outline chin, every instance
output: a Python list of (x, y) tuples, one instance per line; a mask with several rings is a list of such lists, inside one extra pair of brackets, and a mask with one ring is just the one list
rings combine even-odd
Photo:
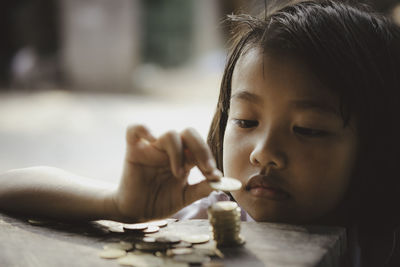
[(294, 221), (291, 215), (292, 213), (288, 211), (289, 207), (285, 205), (280, 205), (272, 200), (272, 202), (268, 200), (258, 199), (255, 202), (254, 199), (245, 198), (241, 198), (241, 196), (237, 195), (233, 197), (237, 200), (237, 201), (240, 206), (249, 214), (251, 218), (258, 222), (263, 222), (286, 223), (290, 223)]
[(258, 212), (246, 209), (245, 209), (247, 212), (255, 221), (260, 222), (264, 222), (283, 223), (294, 223), (293, 218), (291, 218), (285, 214), (284, 214), (280, 211), (274, 210), (270, 210), (266, 211), (264, 205), (264, 209), (262, 212)]

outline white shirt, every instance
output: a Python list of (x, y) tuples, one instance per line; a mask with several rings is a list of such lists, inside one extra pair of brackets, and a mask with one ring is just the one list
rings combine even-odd
[[(194, 219), (208, 219), (207, 211), (208, 207), (215, 203), (219, 201), (231, 201), (228, 195), (222, 192), (213, 191), (209, 196), (199, 200), (182, 209), (171, 217), (181, 220)], [(244, 211), (241, 207), (241, 221), (255, 221)]]

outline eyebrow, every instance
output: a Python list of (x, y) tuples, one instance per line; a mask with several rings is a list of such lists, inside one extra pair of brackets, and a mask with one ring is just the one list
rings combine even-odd
[(262, 99), (257, 95), (244, 90), (235, 93), (231, 96), (231, 100), (236, 99), (247, 101), (253, 103), (260, 104), (262, 101)]
[(326, 103), (322, 103), (318, 101), (305, 99), (307, 100), (298, 100), (292, 101), (292, 104), (298, 109), (302, 109), (304, 110), (309, 109), (314, 110), (319, 112), (328, 113), (332, 114), (336, 116), (341, 117), (339, 111), (330, 105)]
[[(312, 110), (325, 113), (334, 115), (340, 118), (341, 118), (339, 111), (332, 106), (326, 103), (321, 102), (313, 99), (305, 99), (301, 100), (297, 100), (291, 101), (291, 103), (295, 108), (303, 110)], [(237, 99), (247, 101), (251, 103), (253, 103), (260, 104), (262, 101), (261, 97), (256, 94), (251, 93), (245, 90), (242, 90), (236, 93), (235, 93), (231, 96), (231, 100), (233, 99)]]

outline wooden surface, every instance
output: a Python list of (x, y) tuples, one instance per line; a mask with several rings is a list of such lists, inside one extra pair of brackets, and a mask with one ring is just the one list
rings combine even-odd
[[(104, 244), (121, 240), (127, 240), (128, 236), (124, 234), (111, 234), (96, 226), (91, 223), (78, 225), (58, 224), (43, 226), (34, 226), (27, 223), (25, 219), (18, 219), (0, 213), (0, 266), (38, 266), (42, 267), (51, 266), (119, 266), (115, 260), (107, 260), (99, 258), (97, 254), (102, 248)], [(339, 266), (339, 261), (345, 250), (346, 239), (345, 230), (341, 228), (309, 227), (267, 223), (243, 222), (241, 233), (247, 241), (243, 247), (226, 249), (221, 249), (225, 256), (223, 262), (225, 266)], [(208, 220), (189, 220), (170, 223), (167, 227), (161, 229), (162, 232), (174, 232), (195, 234), (200, 233), (210, 233)]]

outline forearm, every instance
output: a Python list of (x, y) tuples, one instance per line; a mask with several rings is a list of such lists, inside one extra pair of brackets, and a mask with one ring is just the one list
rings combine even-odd
[(12, 170), (0, 175), (0, 210), (26, 215), (41, 216), (63, 220), (74, 220), (119, 219), (118, 214), (114, 206), (113, 199), (113, 195), (116, 189), (116, 186), (104, 183), (75, 175), (55, 168), (45, 167), (34, 167), (31, 168)]

